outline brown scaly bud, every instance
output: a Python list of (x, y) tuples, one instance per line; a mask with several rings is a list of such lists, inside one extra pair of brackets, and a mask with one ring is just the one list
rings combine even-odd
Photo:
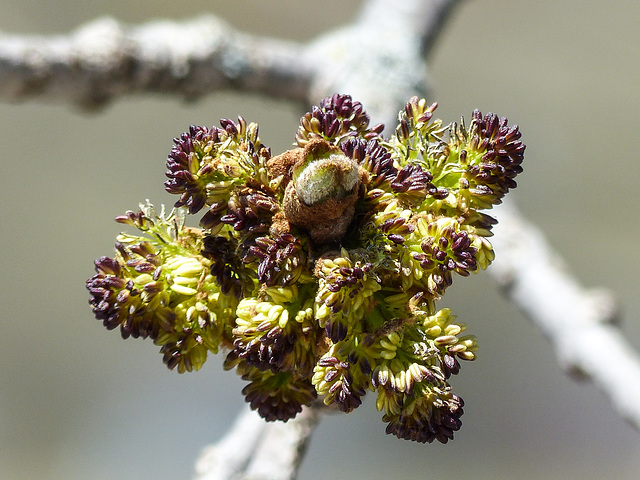
[(342, 150), (321, 139), (315, 139), (306, 143), (305, 147), (296, 149), (274, 158), (269, 164), (271, 171), (290, 179), (286, 187), (282, 209), (289, 223), (305, 230), (316, 244), (322, 244), (340, 240), (346, 233), (355, 213), (355, 204), (361, 193), (362, 179), (366, 177), (366, 173), (360, 169), (358, 163), (344, 154)]

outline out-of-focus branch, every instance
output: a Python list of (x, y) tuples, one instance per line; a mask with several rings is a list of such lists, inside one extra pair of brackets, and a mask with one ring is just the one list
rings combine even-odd
[(234, 89), (254, 92), (292, 101), (309, 103), (336, 91), (347, 92), (368, 106), (370, 111), (393, 111), (391, 119), (374, 114), (383, 121), (392, 120), (408, 93), (425, 92), (427, 76), (423, 53), (429, 49), (457, 0), (405, 0), (392, 6), (383, 0), (372, 0), (366, 4), (359, 18), (348, 26), (303, 44), (243, 33), (213, 15), (184, 22), (157, 21), (139, 26), (127, 26), (109, 18), (97, 20), (68, 35), (56, 36), (31, 36), (0, 34), (0, 100), (11, 102), (31, 99), (72, 104), (88, 110), (100, 107), (121, 96), (154, 93), (193, 99), (216, 91)]
[(497, 258), (488, 270), (504, 289), (509, 299), (541, 330), (554, 346), (561, 367), (568, 373), (580, 379), (591, 379), (610, 400), (621, 416), (630, 422), (636, 429), (640, 430), (640, 359), (621, 334), (615, 323), (618, 314), (616, 303), (610, 293), (600, 289), (592, 290), (586, 289), (570, 274), (561, 258), (553, 251), (540, 231), (533, 225), (525, 220), (514, 205), (506, 203), (495, 210), (499, 222), (494, 229), (495, 235), (492, 239)]
[(286, 423), (279, 422), (267, 423), (254, 412), (247, 409), (240, 414), (232, 427), (220, 441), (206, 448), (197, 462), (194, 480), (248, 479), (255, 480), (289, 480), (295, 478), (297, 470), (305, 452), (310, 436), (320, 417), (320, 407), (305, 408), (298, 416)]
[(240, 89), (297, 101), (305, 101), (312, 73), (306, 66), (301, 44), (241, 33), (216, 17), (208, 16), (185, 22), (156, 21), (140, 26), (130, 27), (108, 18), (97, 20), (82, 27), (70, 35), (49, 37), (39, 36), (0, 35), (0, 99), (7, 101), (30, 99), (71, 104), (87, 109), (99, 107), (120, 96), (147, 93), (158, 93), (192, 99), (223, 89)]
[(369, 0), (354, 23), (337, 31), (320, 37), (310, 45), (306, 55), (312, 58), (315, 70), (308, 98), (313, 101), (336, 92), (347, 93), (365, 105), (374, 122), (392, 126), (396, 123), (398, 111), (412, 95), (426, 96), (429, 89), (429, 77), (425, 57), (437, 39), (437, 35), (450, 17), (459, 0), (405, 0), (393, 3), (383, 0)]

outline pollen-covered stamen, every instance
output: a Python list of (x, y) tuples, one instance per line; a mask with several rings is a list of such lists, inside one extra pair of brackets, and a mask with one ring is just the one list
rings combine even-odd
[(193, 331), (194, 330), (186, 326), (175, 339), (163, 344), (159, 352), (163, 354), (163, 361), (170, 370), (177, 369), (179, 373), (190, 372), (198, 369), (203, 365), (206, 360), (208, 347), (204, 344), (203, 336)]
[(387, 434), (392, 434), (400, 438), (421, 443), (431, 443), (436, 440), (444, 444), (453, 439), (454, 432), (459, 430), (462, 424), (460, 418), (464, 412), (463, 410), (464, 402), (460, 397), (450, 392), (450, 386), (427, 388), (421, 395), (417, 395), (407, 401), (405, 407), (401, 413), (387, 412), (382, 419), (388, 422), (386, 430)]
[(175, 321), (175, 314), (163, 305), (161, 300), (168, 295), (165, 291), (166, 284), (159, 283), (148, 273), (139, 274), (134, 267), (122, 265), (117, 260), (103, 257), (95, 261), (97, 274), (88, 280), (86, 285), (91, 295), (90, 303), (93, 307), (93, 312), (97, 320), (102, 320), (105, 327), (110, 330), (119, 327), (123, 338), (127, 338), (131, 336), (135, 338), (156, 338), (162, 329), (169, 330)]
[(297, 303), (299, 292), (297, 288), (265, 288), (269, 300), (260, 300), (255, 297), (245, 298), (238, 304), (236, 325), (232, 332), (234, 337), (233, 349), (226, 363), (231, 364), (239, 359), (260, 370), (270, 370), (274, 373), (282, 371), (290, 371), (302, 376), (311, 376), (316, 360), (312, 345), (316, 334), (308, 328), (312, 317), (312, 304), (309, 298), (302, 307)]
[(360, 405), (370, 383), (370, 367), (369, 363), (358, 358), (357, 354), (353, 351), (342, 360), (333, 355), (340, 350), (334, 346), (332, 350), (318, 360), (312, 381), (320, 395), (324, 395), (324, 404), (336, 404), (341, 411), (349, 413)]
[(319, 106), (314, 106), (311, 111), (304, 115), (301, 120), (301, 124), (296, 135), (296, 139), (299, 146), (303, 146), (311, 140), (320, 138), (338, 145), (342, 139), (349, 136), (355, 136), (367, 139), (379, 136), (385, 126), (380, 124), (369, 128), (369, 115), (365, 112), (361, 103), (353, 100), (349, 95), (336, 94), (324, 99)]
[(407, 165), (399, 171), (391, 183), (391, 187), (395, 193), (408, 193), (424, 197), (425, 195), (437, 192), (437, 188), (431, 183), (432, 175), (427, 171), (423, 169), (418, 165)]
[(270, 422), (278, 420), (286, 422), (302, 411), (302, 407), (311, 405), (317, 397), (315, 389), (307, 379), (290, 372), (282, 372), (274, 373), (269, 370), (261, 371), (256, 368), (240, 364), (238, 369), (243, 379), (251, 382), (241, 390), (252, 410), (257, 411), (261, 417)]
[(306, 258), (302, 244), (299, 238), (289, 233), (285, 233), (273, 238), (269, 237), (260, 237), (255, 240), (253, 245), (249, 247), (242, 261), (246, 264), (257, 262), (257, 273), (259, 282), (269, 287), (277, 285), (284, 286), (290, 285), (298, 280), (306, 265)]
[(381, 188), (396, 177), (398, 170), (394, 167), (394, 163), (390, 152), (385, 148), (375, 139), (368, 141), (358, 138), (351, 138), (341, 143), (340, 147), (346, 156), (357, 161), (363, 169), (369, 173), (368, 184), (371, 190)]
[[(422, 238), (419, 251), (412, 250), (410, 254), (412, 261), (417, 263), (423, 271), (419, 276), (427, 291), (434, 296), (439, 296), (443, 294), (445, 289), (453, 283), (452, 273), (457, 273), (463, 276), (467, 276), (471, 273), (477, 271), (479, 266), (478, 249), (474, 240), (468, 231), (460, 229), (460, 225), (456, 222), (446, 218), (441, 218), (427, 223), (424, 219), (420, 218), (417, 223), (417, 231)], [(482, 255), (483, 262), (485, 253), (483, 250)]]
[(220, 217), (220, 222), (226, 224), (230, 225), (237, 231), (246, 231), (252, 233), (268, 233), (271, 222), (271, 218), (279, 209), (278, 204), (274, 198), (263, 193), (249, 188), (245, 188), (231, 197), (227, 205), (227, 213)]
[(334, 343), (346, 338), (352, 326), (362, 319), (371, 306), (373, 301), (372, 294), (381, 288), (377, 278), (371, 272), (372, 264), (362, 264), (343, 257), (325, 258), (318, 261), (316, 268), (316, 274), (320, 277), (319, 288), (316, 298), (316, 318), (320, 325), (324, 327), (327, 335)]
[(229, 204), (225, 201), (214, 202), (209, 208), (209, 209), (201, 219), (200, 222), (200, 226), (205, 229), (209, 229), (211, 230), (219, 226), (222, 222), (221, 220), (227, 211), (228, 205)]
[(137, 228), (142, 231), (146, 231), (155, 224), (154, 223), (153, 220), (149, 218), (140, 210), (136, 212), (131, 211), (127, 211), (125, 215), (120, 215), (115, 218), (115, 221), (119, 223), (128, 225), (133, 226)]
[(209, 128), (200, 126), (190, 125), (189, 131), (174, 139), (174, 144), (167, 159), (167, 166), (165, 188), (170, 193), (182, 195), (174, 206), (187, 206), (191, 214), (197, 213), (204, 207), (207, 199), (206, 186), (214, 170), (211, 164), (214, 160), (216, 145), (227, 137), (226, 132), (216, 127)]
[(237, 299), (248, 293), (253, 287), (253, 272), (245, 267), (236, 254), (238, 247), (235, 240), (215, 236), (207, 235), (203, 241), (203, 246), (202, 254), (212, 262), (210, 271), (224, 294), (233, 294)]
[(460, 127), (454, 124), (452, 128), (452, 140), (461, 145), (460, 156), (460, 163), (466, 166), (467, 171), (463, 176), (474, 201), (482, 208), (487, 208), (500, 202), (501, 198), (511, 189), (516, 187), (515, 176), (522, 172), (522, 162), (524, 158), (525, 147), (520, 140), (521, 134), (517, 125), (509, 126), (506, 118), (490, 113), (484, 116), (476, 109), (472, 115), (472, 120), (468, 130), (465, 129), (464, 124)]
[[(271, 369), (275, 373), (281, 370), (284, 357), (293, 351), (295, 338), (292, 334), (287, 335), (278, 325), (274, 326), (270, 328), (259, 328), (255, 329), (262, 335), (247, 343), (243, 337), (237, 338), (234, 342), (234, 351), (238, 358), (245, 360), (248, 365), (252, 365), (261, 370)], [(234, 335), (238, 336), (242, 334), (234, 330)]]
[[(175, 333), (173, 328), (184, 329), (179, 311), (178, 305), (186, 305), (195, 300), (198, 286), (206, 268), (198, 257), (166, 254), (159, 245), (154, 246), (149, 242), (141, 241), (129, 245), (118, 243), (118, 255), (116, 259), (102, 258), (96, 261), (96, 269), (98, 273), (88, 280), (87, 285), (92, 297), (91, 302), (95, 315), (109, 330), (119, 327), (123, 338), (134, 337), (150, 337), (160, 344), (165, 345), (171, 342), (162, 340)], [(193, 357), (189, 360), (197, 368), (203, 364)]]
[(396, 216), (392, 216), (383, 221), (378, 228), (379, 228), (381, 232), (387, 234), (387, 238), (395, 244), (401, 244), (405, 242), (406, 236), (410, 234), (415, 230), (414, 226), (408, 223), (404, 217)]
[(399, 115), (399, 123), (396, 129), (396, 138), (402, 143), (406, 145), (416, 144), (418, 135), (427, 141), (430, 132), (437, 132), (441, 127), (442, 121), (433, 119), (433, 112), (437, 109), (438, 103), (427, 104), (426, 100), (414, 96), (406, 103), (404, 108)]

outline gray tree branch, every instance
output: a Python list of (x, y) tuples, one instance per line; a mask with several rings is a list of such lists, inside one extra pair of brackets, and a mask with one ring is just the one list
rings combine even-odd
[(4, 102), (30, 99), (71, 104), (87, 109), (97, 108), (120, 96), (147, 93), (158, 93), (192, 99), (224, 89), (241, 89), (296, 101), (305, 101), (313, 73), (307, 66), (301, 45), (271, 38), (257, 37), (237, 31), (216, 17), (208, 16), (185, 22), (158, 21), (135, 27), (127, 26), (109, 18), (94, 21), (65, 36), (46, 37), (40, 36), (0, 35), (0, 97)]
[(254, 412), (246, 408), (238, 417), (232, 427), (220, 441), (205, 448), (196, 464), (195, 479), (200, 480), (242, 479), (261, 480), (289, 480), (295, 478), (298, 468), (306, 450), (311, 434), (321, 416), (321, 406), (306, 409), (293, 419), (286, 422), (267, 423)]
[(491, 239), (496, 253), (496, 259), (488, 270), (505, 292), (507, 296), (548, 339), (554, 347), (560, 365), (567, 373), (580, 380), (591, 379), (610, 400), (620, 415), (640, 431), (640, 359), (621, 333), (617, 325), (618, 313), (617, 305), (611, 293), (603, 289), (586, 289), (570, 273), (564, 262), (547, 242), (543, 234), (522, 216), (512, 203), (506, 203), (495, 209), (499, 222), (494, 229), (495, 236)]
[[(9, 102), (30, 99), (70, 104), (93, 109), (126, 94), (160, 93), (191, 99), (220, 90), (239, 89), (308, 104), (336, 92), (349, 93), (364, 104), (374, 120), (392, 126), (401, 105), (413, 95), (426, 96), (428, 87), (426, 57), (458, 1), (452, 0), (406, 0), (392, 4), (384, 0), (369, 0), (354, 23), (303, 44), (249, 35), (235, 30), (213, 16), (182, 23), (156, 22), (131, 28), (109, 19), (96, 21), (65, 37), (34, 37), (0, 35), (0, 99)], [(612, 322), (616, 309), (610, 295), (587, 290), (567, 272), (540, 232), (508, 204), (495, 210), (500, 221), (493, 241), (498, 257), (489, 270), (507, 295), (551, 341), (565, 370), (592, 380), (603, 391), (621, 415), (640, 430), (640, 360)], [(262, 422), (253, 412), (244, 413), (224, 438), (206, 450), (197, 465), (196, 480), (247, 478), (284, 480), (294, 478), (307, 441), (320, 412), (312, 407), (287, 424)]]

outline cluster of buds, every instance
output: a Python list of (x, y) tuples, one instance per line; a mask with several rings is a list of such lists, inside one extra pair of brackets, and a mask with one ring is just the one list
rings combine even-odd
[[(166, 191), (180, 196), (172, 213), (157, 212), (148, 204), (115, 220), (136, 228), (140, 233), (119, 235), (114, 258), (102, 257), (95, 262), (96, 274), (87, 281), (94, 314), (109, 329), (119, 328), (123, 337), (149, 337), (159, 346), (167, 367), (183, 372), (200, 369), (210, 353), (226, 350), (225, 369), (235, 369), (248, 383), (242, 392), (252, 408), (268, 421), (287, 421), (319, 398), (346, 413), (358, 407), (367, 392), (374, 392), (389, 434), (419, 442), (448, 441), (461, 426), (463, 399), (451, 392), (450, 377), (460, 372), (460, 361), (474, 360), (478, 342), (448, 309), (435, 306), (457, 275), (463, 277), (487, 267), (495, 257), (488, 238), (495, 220), (481, 210), (492, 208), (515, 185), (514, 177), (521, 171), (524, 149), (517, 126), (509, 126), (506, 119), (474, 111), (469, 123), (445, 125), (432, 117), (437, 105), (414, 97), (403, 107), (394, 136), (383, 138), (381, 125), (371, 126), (363, 106), (346, 95), (335, 94), (302, 117), (294, 148), (274, 157), (259, 139), (257, 124), (223, 119), (220, 127), (193, 126), (176, 139), (167, 160)], [(202, 212), (198, 228), (185, 226), (185, 216)]]

